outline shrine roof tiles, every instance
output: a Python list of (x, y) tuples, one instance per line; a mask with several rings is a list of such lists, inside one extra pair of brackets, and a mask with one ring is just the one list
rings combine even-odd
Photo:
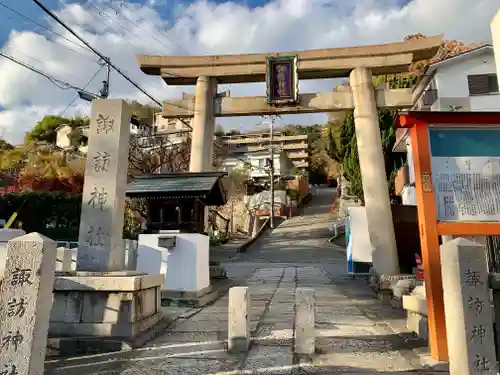
[(227, 174), (224, 172), (201, 172), (199, 173), (176, 173), (149, 175), (139, 176), (127, 185), (126, 191), (126, 195), (132, 197), (137, 197), (156, 198), (160, 196), (166, 198), (213, 198), (211, 200), (215, 198), (214, 193), (219, 198), (215, 201), (225, 200), (225, 192), (220, 179)]

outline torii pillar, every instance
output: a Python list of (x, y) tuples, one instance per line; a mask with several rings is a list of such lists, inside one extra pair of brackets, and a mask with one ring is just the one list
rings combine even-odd
[(354, 121), (365, 203), (369, 236), (372, 247), (373, 268), (378, 275), (394, 276), (400, 274), (395, 233), (392, 217), (388, 186), (386, 175), (385, 164), (381, 141), (376, 98), (373, 84), (372, 71), (367, 68), (355, 68), (350, 75), (350, 85), (352, 90), (354, 105)]
[(215, 128), (214, 101), (217, 90), (217, 82), (213, 77), (201, 76), (197, 79), (196, 87), (194, 111), (192, 126), (192, 134), (190, 163), (189, 172), (200, 172), (211, 171), (213, 167), (213, 136)]
[[(192, 124), (192, 133), (189, 172), (201, 172), (212, 171), (213, 167), (213, 136), (215, 128), (214, 101), (217, 90), (217, 84), (214, 78), (206, 76), (201, 76), (197, 78), (195, 95), (194, 114)], [(208, 232), (209, 226), (209, 209), (206, 205), (204, 209), (204, 227), (206, 232)]]

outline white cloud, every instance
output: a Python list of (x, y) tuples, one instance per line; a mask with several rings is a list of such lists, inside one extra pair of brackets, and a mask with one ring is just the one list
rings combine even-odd
[[(193, 54), (218, 54), (296, 50), (361, 45), (402, 40), (406, 35), (421, 32), (428, 35), (444, 33), (447, 38), (470, 41), (490, 39), (489, 24), (498, 7), (498, 0), (414, 0), (401, 10), (395, 0), (275, 0), (264, 6), (252, 9), (235, 2), (216, 3), (200, 0), (184, 6), (177, 0), (164, 1), (146, 0), (143, 4), (106, 0), (81, 4), (69, 0), (57, 10), (57, 14), (95, 47), (107, 56), (157, 99), (162, 100), (179, 96), (182, 91), (194, 92), (192, 87), (167, 87), (159, 77), (146, 76), (139, 70), (135, 60), (135, 53), (146, 53), (172, 55)], [(58, 114), (69, 104), (76, 92), (70, 90), (60, 90), (44, 78), (4, 59), (0, 63), (0, 109), (0, 133), (10, 141), (21, 142), (25, 133), (45, 114)], [(77, 86), (84, 86), (99, 67), (93, 54), (60, 37), (40, 35), (32, 32), (12, 30), (9, 38), (1, 50)], [(150, 101), (116, 73), (111, 78), (111, 96)], [(263, 95), (263, 84), (244, 85), (231, 85), (232, 95)], [(301, 82), (301, 91), (323, 91), (331, 89), (335, 83), (331, 80)], [(303, 123), (322, 122), (324, 114), (285, 118), (286, 122), (297, 121)], [(251, 127), (259, 120), (234, 118), (219, 121), (234, 129), (239, 123)], [(76, 40), (65, 29), (49, 20), (52, 29), (70, 40)], [(97, 92), (104, 77), (102, 71), (87, 89)], [(84, 111), (88, 104), (77, 101), (78, 105), (65, 114)], [(169, 19), (162, 18), (157, 10), (163, 10), (172, 9)]]

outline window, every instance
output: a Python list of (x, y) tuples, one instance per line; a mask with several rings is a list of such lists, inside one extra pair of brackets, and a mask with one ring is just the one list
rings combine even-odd
[(482, 95), (495, 93), (499, 93), (499, 88), (497, 76), (496, 74), (478, 74), (474, 75), (468, 75), (468, 79), (469, 95)]
[(425, 106), (431, 106), (438, 98), (438, 93), (436, 89), (432, 89), (430, 88), (426, 90), (422, 97), (422, 105)]
[(171, 130), (175, 130), (176, 128), (176, 120), (174, 119), (169, 119), (168, 122), (168, 129)]

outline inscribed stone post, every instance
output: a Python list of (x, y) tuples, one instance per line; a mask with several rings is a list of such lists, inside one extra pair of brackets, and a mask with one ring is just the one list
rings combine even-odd
[(441, 261), (448, 348), (449, 353), (450, 371), (451, 375), (472, 374), (497, 374), (497, 366), (494, 337), (492, 308), (489, 299), (489, 288), (485, 246), (463, 238), (458, 238), (441, 245)]
[(315, 306), (314, 289), (306, 288), (296, 288), (296, 306), (295, 329), (295, 341), (294, 352), (298, 354), (307, 355), (313, 355), (315, 351)]
[(31, 233), (8, 241), (8, 256), (3, 280), (0, 291), (0, 375), (43, 375), (44, 367), (47, 337), (52, 300), (52, 295), (56, 258), (56, 243), (50, 239), (37, 233)]
[(251, 298), (248, 287), (233, 287), (229, 290), (228, 321), (228, 350), (231, 352), (244, 352), (248, 350), (250, 343), (250, 322), (251, 302)]
[(92, 108), (82, 204), (77, 265), (77, 271), (92, 271), (96, 272), (115, 271), (122, 271), (124, 266), (123, 231), (125, 200), (125, 191), (127, 180), (131, 112), (127, 103), (120, 99), (93, 100)]

